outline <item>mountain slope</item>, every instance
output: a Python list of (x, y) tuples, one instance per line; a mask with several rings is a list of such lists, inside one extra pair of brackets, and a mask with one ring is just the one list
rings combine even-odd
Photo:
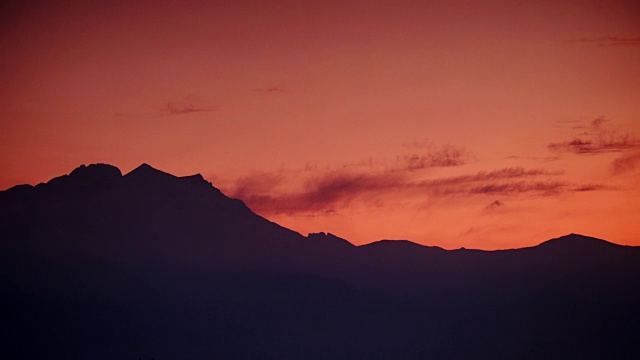
[[(115, 168), (108, 165), (92, 165), (74, 170), (70, 175), (57, 178), (33, 188), (12, 188), (2, 194), (1, 216), (10, 227), (3, 227), (4, 236), (16, 251), (42, 252), (41, 256), (66, 255), (79, 257), (95, 255), (153, 261), (194, 260), (206, 261), (208, 257), (218, 260), (233, 260), (233, 252), (256, 250), (276, 249), (294, 241), (302, 241), (302, 236), (256, 215), (240, 201), (228, 198), (199, 175), (181, 178), (156, 170), (145, 164), (124, 176)], [(225, 253), (224, 259), (216, 255)]]
[(466, 358), (470, 357), (491, 358), (635, 358), (639, 354), (633, 334), (640, 317), (640, 252), (638, 247), (620, 246), (598, 239), (572, 234), (528, 248), (499, 251), (446, 250), (405, 241), (381, 241), (358, 247), (332, 234), (318, 233), (305, 237), (256, 215), (239, 200), (228, 198), (199, 175), (177, 177), (144, 164), (125, 175), (111, 165), (99, 164), (79, 167), (69, 174), (35, 186), (22, 185), (0, 192), (1, 281), (3, 317), (6, 321), (4, 358), (240, 358)]

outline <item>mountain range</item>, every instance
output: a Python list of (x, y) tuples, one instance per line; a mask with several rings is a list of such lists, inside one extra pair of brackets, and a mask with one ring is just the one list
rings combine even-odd
[(81, 359), (350, 358), (640, 358), (635, 335), (640, 319), (640, 247), (624, 246), (573, 233), (526, 248), (496, 251), (446, 250), (403, 240), (383, 240), (360, 246), (329, 233), (302, 235), (255, 214), (241, 200), (228, 198), (200, 175), (177, 177), (144, 164), (125, 175), (112, 165), (93, 164), (36, 186), (20, 185), (0, 192), (1, 279), (3, 319), (3, 359)]

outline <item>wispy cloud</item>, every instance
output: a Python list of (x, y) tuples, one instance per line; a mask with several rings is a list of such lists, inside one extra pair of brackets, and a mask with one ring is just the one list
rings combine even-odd
[(417, 154), (405, 155), (400, 161), (403, 168), (413, 171), (433, 167), (443, 167), (458, 166), (466, 164), (469, 161), (470, 155), (466, 150), (450, 145), (446, 145), (442, 147), (433, 149), (428, 149), (424, 154)]
[(542, 169), (528, 169), (521, 167), (509, 167), (491, 171), (482, 171), (475, 174), (465, 175), (440, 179), (435, 180), (431, 180), (432, 183), (437, 184), (447, 184), (451, 185), (475, 182), (489, 181), (518, 178), (531, 177), (543, 175), (559, 175), (563, 173), (559, 172), (552, 172)]
[(540, 169), (528, 169), (516, 167), (459, 176), (416, 181), (411, 171), (360, 172), (356, 173), (339, 170), (320, 174), (307, 179), (299, 191), (290, 191), (277, 189), (272, 178), (263, 176), (239, 181), (231, 195), (242, 199), (254, 210), (266, 215), (271, 214), (301, 215), (331, 213), (345, 207), (356, 201), (396, 201), (467, 196), (515, 196), (521, 194), (528, 194), (534, 196), (548, 196), (568, 192), (598, 190), (602, 187), (592, 186), (588, 188), (582, 185), (556, 179), (540, 179), (561, 174)]
[(504, 206), (505, 208), (505, 204), (499, 200), (496, 200), (494, 201), (485, 207), (485, 210), (491, 211), (503, 208)]
[(614, 152), (620, 152), (632, 149), (640, 148), (640, 141), (627, 133), (622, 133), (613, 128), (609, 124), (610, 120), (603, 117), (599, 117), (589, 122), (587, 131), (583, 131), (579, 135), (568, 141), (552, 143), (548, 145), (549, 150), (559, 153), (566, 152), (581, 155), (589, 155)]
[[(538, 178), (530, 179), (525, 179), (525, 177), (534, 176), (535, 170), (522, 170), (522, 172), (513, 172), (508, 169), (503, 169), (488, 173), (459, 177), (439, 179), (420, 184), (429, 189), (432, 195), (445, 196), (495, 195), (511, 196), (521, 194), (528, 194), (538, 196), (549, 196), (569, 192), (574, 192), (591, 191), (609, 189), (605, 185), (595, 184), (584, 185), (554, 178), (550, 180), (542, 180)], [(552, 175), (555, 173), (545, 172), (540, 172), (539, 175)], [(497, 174), (503, 174), (503, 176), (496, 177)]]
[(544, 157), (528, 156), (521, 156), (512, 155), (505, 157), (505, 159), (512, 160), (529, 160), (534, 161), (547, 162), (556, 161), (560, 159), (558, 156), (548, 156)]
[(566, 189), (571, 185), (564, 181), (516, 181), (518, 182), (490, 183), (472, 187), (468, 189), (468, 193), (473, 194), (493, 194), (510, 195), (520, 193), (537, 193), (543, 195), (549, 195), (558, 193)]
[(219, 110), (210, 106), (205, 105), (203, 100), (199, 96), (191, 94), (181, 99), (176, 101), (168, 102), (165, 107), (166, 112), (171, 115), (179, 115), (190, 114), (200, 112), (208, 112), (215, 111)]
[(605, 37), (589, 38), (585, 37), (581, 38), (572, 39), (565, 41), (565, 43), (579, 45), (597, 47), (619, 47), (636, 46), (640, 46), (640, 37), (629, 37), (607, 36), (603, 36)]
[(250, 182), (245, 182), (233, 192), (232, 196), (241, 198), (254, 210), (262, 213), (273, 214), (321, 213), (345, 206), (355, 199), (366, 193), (387, 192), (399, 189), (407, 185), (405, 180), (402, 176), (390, 173), (380, 174), (367, 174), (363, 173), (355, 174), (336, 172), (331, 172), (305, 181), (302, 191), (279, 193), (274, 191), (266, 193), (258, 190), (263, 190), (269, 186), (261, 183), (255, 188), (247, 187), (247, 184), (254, 184), (259, 183), (260, 179), (254, 179)]
[(166, 109), (167, 112), (172, 115), (178, 115), (194, 113), (199, 112), (206, 112), (214, 111), (218, 110), (214, 108), (202, 107), (198, 107), (191, 103), (183, 103), (171, 102), (167, 104)]
[(622, 155), (620, 158), (615, 159), (612, 163), (613, 173), (616, 175), (633, 172), (639, 170), (640, 170), (640, 151)]
[(587, 192), (603, 190), (613, 190), (614, 188), (610, 186), (603, 184), (583, 184), (573, 188), (572, 191), (579, 192)]
[(287, 92), (283, 87), (279, 86), (269, 86), (271, 87), (259, 88), (255, 88), (254, 91), (262, 92), (267, 93), (280, 93)]

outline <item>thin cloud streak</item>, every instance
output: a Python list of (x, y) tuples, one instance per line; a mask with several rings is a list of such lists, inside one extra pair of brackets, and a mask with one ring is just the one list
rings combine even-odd
[(537, 157), (535, 156), (523, 156), (511, 155), (506, 157), (503, 159), (514, 160), (527, 160), (543, 162), (547, 162), (556, 161), (560, 159), (558, 156)]
[(206, 112), (217, 111), (218, 109), (208, 106), (204, 105), (202, 99), (198, 96), (194, 94), (189, 94), (183, 98), (175, 101), (168, 102), (165, 109), (168, 114), (173, 115), (182, 115), (195, 113), (200, 112)]
[(601, 116), (591, 121), (589, 131), (579, 134), (583, 137), (576, 137), (568, 141), (553, 143), (548, 144), (548, 149), (553, 152), (560, 153), (571, 153), (579, 155), (590, 155), (615, 152), (621, 152), (636, 148), (640, 148), (640, 140), (633, 138), (629, 133), (621, 133), (607, 126), (610, 121)]
[(182, 104), (172, 102), (167, 104), (166, 109), (167, 112), (172, 115), (180, 115), (193, 113), (200, 112), (209, 112), (218, 110), (214, 108), (198, 107), (190, 103)]
[(563, 172), (552, 172), (542, 169), (526, 169), (522, 167), (510, 167), (491, 171), (483, 171), (470, 175), (465, 175), (433, 180), (427, 182), (434, 185), (452, 185), (477, 182), (519, 178), (546, 175), (561, 175)]
[(585, 184), (575, 187), (574, 187), (572, 191), (579, 192), (587, 192), (603, 190), (611, 190), (615, 189), (613, 187), (602, 184)]
[(559, 193), (565, 189), (570, 185), (566, 182), (562, 181), (517, 181), (519, 182), (498, 183), (494, 183), (472, 187), (468, 191), (469, 194), (493, 194), (510, 195), (516, 193), (530, 193), (532, 192), (544, 195), (549, 195)]
[[(407, 186), (405, 179), (401, 176), (389, 173), (377, 175), (369, 174), (351, 174), (335, 172), (307, 180), (302, 191), (295, 193), (287, 193), (274, 195), (270, 194), (252, 194), (254, 189), (242, 188), (238, 189), (231, 196), (239, 197), (249, 205), (255, 211), (271, 214), (291, 214), (312, 212), (313, 213), (320, 213), (345, 206), (358, 197), (367, 193), (388, 192), (400, 189)], [(245, 194), (244, 198), (236, 195), (237, 194)]]
[(446, 197), (496, 195), (511, 196), (526, 194), (534, 196), (548, 196), (568, 192), (602, 190), (604, 186), (591, 185), (587, 186), (559, 180), (540, 180), (536, 178), (559, 175), (559, 172), (550, 172), (543, 169), (527, 169), (518, 167), (500, 169), (492, 171), (460, 176), (420, 181), (414, 180), (411, 171), (402, 172), (354, 173), (335, 171), (308, 179), (300, 191), (290, 192), (277, 192), (273, 185), (273, 180), (268, 177), (258, 178), (239, 181), (235, 190), (231, 192), (231, 196), (240, 198), (246, 202), (249, 207), (260, 213), (272, 215), (322, 214), (328, 211), (332, 214), (339, 209), (344, 208), (356, 201), (367, 201), (390, 198), (394, 201), (407, 199), (442, 198)]
[(429, 151), (425, 154), (413, 154), (404, 156), (401, 161), (403, 168), (412, 171), (433, 167), (443, 167), (460, 166), (469, 162), (470, 155), (466, 150), (450, 145), (445, 145), (443, 147)]

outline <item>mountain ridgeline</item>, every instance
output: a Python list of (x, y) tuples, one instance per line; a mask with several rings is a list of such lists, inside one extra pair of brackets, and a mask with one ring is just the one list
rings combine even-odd
[(81, 167), (37, 186), (22, 185), (0, 192), (1, 283), (4, 326), (2, 358), (29, 359), (196, 359), (229, 358), (256, 359), (400, 358), (640, 358), (635, 335), (640, 321), (640, 249), (575, 234), (546, 241), (535, 247), (500, 251), (454, 250), (423, 246), (409, 241), (380, 241), (358, 247), (332, 234), (320, 233), (303, 236), (255, 214), (240, 200), (228, 198), (199, 175), (176, 177), (144, 164), (124, 176), (118, 168), (103, 163)]

